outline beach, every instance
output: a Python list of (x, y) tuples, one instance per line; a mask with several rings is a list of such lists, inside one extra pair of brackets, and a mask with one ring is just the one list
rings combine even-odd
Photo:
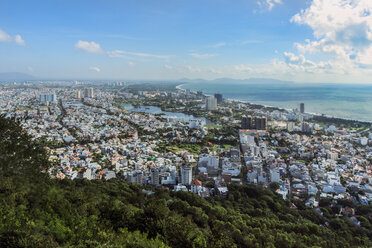
[(228, 84), (196, 83), (186, 83), (176, 86), (180, 89), (189, 89), (192, 91), (201, 91), (206, 95), (213, 95), (216, 93), (221, 93), (225, 99), (246, 102), (260, 105), (268, 107), (275, 107), (289, 110), (299, 108), (299, 103), (305, 103), (305, 112), (316, 115), (320, 115), (351, 120), (365, 121), (372, 122), (372, 85), (353, 85), (347, 84), (343, 85), (335, 84), (301, 84), (297, 83), (289, 84)]

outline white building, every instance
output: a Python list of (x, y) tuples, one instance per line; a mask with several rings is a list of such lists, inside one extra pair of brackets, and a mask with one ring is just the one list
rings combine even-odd
[(189, 120), (189, 128), (192, 129), (200, 129), (204, 127), (205, 123), (203, 120), (197, 119), (191, 119), (193, 120)]
[(191, 189), (190, 191), (194, 193), (198, 194), (204, 190), (202, 186), (202, 182), (198, 180), (193, 180), (191, 183)]
[(338, 153), (336, 152), (328, 152), (327, 154), (327, 158), (333, 160), (337, 160), (338, 158)]
[(181, 185), (177, 185), (175, 186), (174, 187), (174, 191), (188, 191), (186, 187), (187, 186)]
[(364, 146), (368, 144), (368, 138), (364, 137), (361, 137), (360, 140), (360, 144)]
[(295, 123), (293, 122), (288, 122), (287, 125), (287, 129), (289, 132), (293, 132), (294, 131)]
[(41, 94), (40, 97), (40, 102), (43, 103), (53, 103), (57, 102), (57, 97), (55, 93), (51, 94)]

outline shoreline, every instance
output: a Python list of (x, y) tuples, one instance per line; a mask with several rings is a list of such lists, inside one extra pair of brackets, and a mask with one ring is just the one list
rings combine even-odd
[[(317, 113), (308, 112), (307, 114), (319, 117), (323, 117), (336, 119), (340, 119), (348, 121), (352, 121), (364, 123), (368, 123), (372, 125), (372, 119), (371, 121), (365, 120), (358, 120), (350, 118), (333, 116), (327, 114)], [(276, 108), (280, 110), (291, 111), (293, 111), (293, 109), (267, 105), (258, 103), (250, 102), (246, 100), (241, 100), (228, 98), (224, 98), (227, 100), (231, 102), (243, 103), (245, 104), (258, 105), (267, 108)], [(190, 83), (183, 83), (176, 86), (176, 89), (181, 90), (187, 90), (181, 87)], [(205, 96), (209, 96), (204, 93), (203, 94)]]

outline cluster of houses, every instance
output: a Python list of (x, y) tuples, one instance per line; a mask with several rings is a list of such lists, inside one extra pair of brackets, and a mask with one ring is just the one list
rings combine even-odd
[[(21, 118), (24, 129), (36, 139), (45, 139), (53, 166), (49, 171), (50, 175), (62, 179), (85, 178), (89, 180), (119, 178), (133, 183), (151, 184), (157, 187), (165, 187), (178, 191), (191, 191), (203, 197), (219, 194), (225, 197), (228, 193), (227, 184), (232, 183), (249, 183), (273, 188), (285, 198), (292, 197), (304, 200), (309, 207), (318, 207), (320, 198), (339, 199), (349, 199), (359, 204), (369, 204), (372, 200), (372, 135), (366, 136), (355, 129), (339, 128), (335, 126), (323, 126), (311, 120), (311, 115), (294, 111), (279, 110), (252, 109), (246, 104), (227, 101), (228, 106), (218, 106), (218, 112), (230, 114), (220, 118), (222, 125), (239, 125), (242, 120), (230, 116), (235, 111), (246, 110), (256, 116), (266, 116), (269, 120), (270, 132), (266, 127), (259, 130), (240, 130), (235, 139), (239, 140), (239, 146), (230, 148), (220, 152), (205, 150), (199, 154), (191, 154), (188, 150), (162, 151), (158, 149), (160, 144), (169, 143), (185, 143), (198, 144), (209, 134), (203, 118), (186, 119), (174, 116), (163, 116), (126, 110), (116, 104), (116, 98), (139, 99), (147, 99), (155, 96), (175, 99), (186, 106), (189, 101), (203, 99), (202, 95), (180, 90), (171, 93), (162, 91), (131, 93), (100, 90), (89, 88), (86, 95), (81, 96), (80, 91), (85, 90), (80, 87), (27, 88), (4, 87), (0, 88), (0, 113), (8, 117)], [(54, 94), (54, 101), (40, 101), (40, 95)]]

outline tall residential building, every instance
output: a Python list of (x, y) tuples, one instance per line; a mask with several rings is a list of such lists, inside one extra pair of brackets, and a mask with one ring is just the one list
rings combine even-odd
[(252, 118), (252, 116), (243, 116), (242, 118), (241, 125), (241, 129), (253, 129)]
[(212, 111), (217, 110), (217, 99), (214, 97), (207, 97), (206, 102), (206, 110), (208, 111)]
[(287, 131), (292, 132), (294, 131), (295, 123), (291, 121), (289, 122), (287, 122)]
[(78, 91), (76, 93), (76, 98), (79, 99), (81, 98), (81, 93), (82, 92)]
[(127, 174), (127, 181), (133, 183), (144, 184), (144, 173), (141, 171), (132, 171)]
[(311, 133), (313, 129), (311, 125), (309, 124), (311, 123), (306, 122), (302, 122), (301, 124), (301, 128), (302, 132), (307, 133)]
[(43, 103), (53, 103), (57, 102), (57, 97), (55, 93), (51, 94), (41, 94), (40, 97), (40, 102)]
[(191, 90), (190, 89), (186, 89), (186, 96), (190, 96), (191, 92)]
[(300, 103), (300, 113), (304, 113), (305, 111), (305, 107), (304, 103)]
[(266, 130), (267, 126), (267, 118), (265, 117), (254, 117), (254, 120), (252, 116), (243, 116), (242, 118), (241, 125), (241, 129), (251, 129), (262, 130)]
[(84, 92), (84, 96), (89, 98), (93, 98), (94, 96), (94, 89), (92, 88), (86, 88)]
[(258, 130), (266, 130), (267, 126), (267, 118), (265, 117), (255, 117), (255, 128)]
[(223, 102), (223, 98), (222, 94), (217, 93), (213, 96), (217, 99), (217, 104), (221, 104)]
[(188, 166), (182, 166), (181, 169), (181, 184), (184, 185), (190, 185), (192, 180), (192, 167)]
[(151, 184), (156, 186), (159, 185), (160, 185), (159, 176), (159, 170), (156, 168), (152, 168), (151, 171)]
[(328, 152), (327, 155), (327, 159), (336, 160), (337, 160), (339, 156), (337, 152)]

